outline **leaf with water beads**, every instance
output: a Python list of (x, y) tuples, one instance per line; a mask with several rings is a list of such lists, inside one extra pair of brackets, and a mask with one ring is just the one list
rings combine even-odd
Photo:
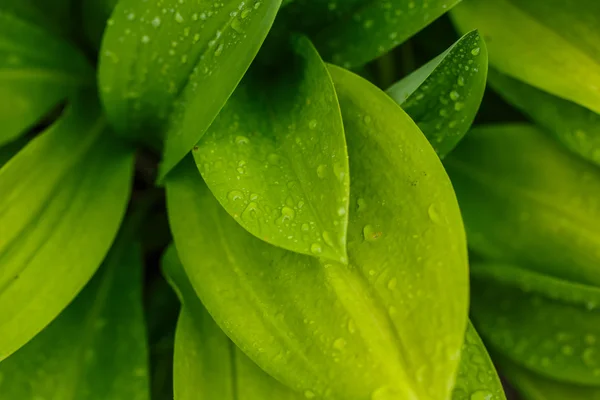
[(507, 124), (477, 127), (470, 132), (454, 151), (447, 156), (444, 162), (458, 197), (467, 232), (469, 246), (473, 251), (489, 260), (513, 263), (546, 274), (581, 283), (600, 285), (600, 174), (598, 168), (563, 148), (551, 137), (529, 124)]
[(484, 41), (476, 30), (464, 35), (447, 50), (417, 70), (390, 87), (387, 92), (409, 115), (417, 124), (441, 158), (451, 151), (467, 132), (471, 125), (479, 108), (485, 88), (487, 72), (487, 51)]
[(193, 289), (179, 260), (174, 246), (170, 246), (165, 253), (162, 260), (163, 273), (179, 296), (182, 303), (182, 309), (180, 313), (175, 336), (174, 371), (174, 400), (265, 400), (269, 399), (280, 400), (300, 400), (306, 398), (301, 394), (294, 392), (263, 371), (244, 354), (223, 332), (217, 325), (201, 303)]
[(491, 86), (507, 101), (525, 113), (538, 125), (544, 129), (563, 144), (567, 149), (600, 166), (600, 114), (572, 102), (557, 97), (491, 69), (489, 77)]
[(506, 264), (474, 263), (471, 268), (472, 276), (472, 314), (474, 323), (492, 350), (543, 376), (564, 382), (587, 385), (600, 385), (600, 289), (555, 278)]
[(237, 85), (259, 49), (280, 5), (281, 0), (232, 0), (217, 2), (206, 0), (164, 0), (149, 2), (138, 0), (121, 0), (114, 10), (105, 32), (100, 55), (99, 78), (100, 93), (110, 121), (119, 134), (136, 138), (143, 135), (146, 139), (156, 137), (164, 139), (163, 158), (159, 173), (161, 179), (185, 156), (202, 136)]
[(149, 400), (148, 355), (142, 303), (142, 271), (141, 248), (128, 237), (130, 227), (126, 225), (122, 235), (117, 240), (99, 271), (75, 299), (54, 321), (32, 340), (0, 364), (0, 392), (3, 400), (45, 399), (132, 400)]
[(349, 191), (348, 159), (341, 114), (334, 87), (325, 65), (310, 42), (303, 37), (295, 41), (295, 55), (290, 62), (290, 68), (278, 79), (269, 77), (267, 82), (249, 76), (237, 89), (208, 131), (192, 152), (198, 168), (212, 192), (229, 213), (248, 231), (269, 243), (297, 252), (345, 262)]
[(572, 1), (568, 0), (465, 0), (451, 11), (451, 16), (458, 29), (463, 32), (478, 28), (487, 42), (491, 66), (501, 72), (544, 91), (600, 113), (600, 2), (593, 0)]

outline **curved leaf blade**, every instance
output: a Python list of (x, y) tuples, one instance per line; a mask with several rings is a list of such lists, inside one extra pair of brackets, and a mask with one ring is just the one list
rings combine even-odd
[(28, 341), (61, 312), (91, 277), (101, 263), (115, 237), (127, 204), (133, 167), (133, 152), (107, 134), (104, 121), (95, 102), (83, 96), (78, 98), (59, 121), (45, 132), (31, 141), (15, 156), (0, 169), (0, 295), (0, 360), (4, 359)]
[(299, 38), (295, 43), (296, 59), (290, 62), (291, 69), (270, 87), (267, 82), (248, 80), (242, 83), (192, 153), (198, 168), (212, 192), (227, 211), (249, 232), (271, 244), (299, 253), (318, 256), (337, 261), (346, 262), (346, 232), (348, 221), (349, 181), (348, 157), (341, 114), (334, 87), (326, 67), (315, 50), (307, 39)]
[(69, 44), (54, 36), (47, 31), (17, 17), (10, 12), (0, 10), (0, 146), (16, 139), (23, 134), (63, 99), (80, 87), (93, 83), (93, 71), (83, 56)]
[(128, 238), (121, 237), (111, 251), (98, 273), (67, 308), (47, 327), (29, 343), (0, 364), (0, 391), (4, 400), (34, 399), (80, 399), (149, 400), (148, 353), (142, 306), (142, 263), (140, 246), (132, 243)]
[(465, 32), (478, 28), (486, 39), (490, 58), (490, 64), (499, 71), (529, 84), (535, 87), (600, 113), (600, 28), (600, 3), (594, 0), (586, 0), (582, 2), (573, 2), (569, 0), (467, 0), (452, 10), (451, 15), (458, 29)]
[(174, 247), (170, 246), (164, 254), (162, 264), (163, 272), (180, 296), (183, 306), (177, 326), (175, 342), (174, 369), (174, 387), (176, 400), (210, 400), (214, 399), (233, 400), (261, 400), (268, 399), (285, 400), (298, 400), (306, 398), (292, 391), (264, 372), (237, 348), (220, 329), (204, 308), (193, 289), (178, 258)]
[(438, 155), (442, 158), (451, 151), (467, 132), (473, 121), (481, 103), (486, 83), (487, 71), (487, 52), (485, 43), (477, 31), (471, 31), (458, 40), (447, 50), (417, 70), (393, 85), (386, 91), (406, 112), (417, 124), (429, 141)]
[(596, 166), (590, 164), (561, 148), (559, 144), (533, 126), (521, 124), (483, 126), (473, 130), (445, 160), (445, 165), (452, 180), (462, 210), (471, 249), (489, 260), (512, 263), (550, 275), (586, 284), (600, 284), (600, 201), (600, 174)]
[(569, 150), (600, 166), (600, 115), (592, 111), (571, 102), (549, 94), (494, 70), (490, 70), (490, 84), (505, 100), (521, 110), (537, 124), (551, 134)]
[(597, 342), (600, 332), (600, 289), (554, 278), (509, 265), (495, 264), (473, 264), (471, 270), (474, 283), (472, 287), (473, 302), (472, 313), (475, 324), (490, 346), (505, 357), (541, 375), (564, 382), (587, 385), (598, 385), (600, 381), (600, 346)]

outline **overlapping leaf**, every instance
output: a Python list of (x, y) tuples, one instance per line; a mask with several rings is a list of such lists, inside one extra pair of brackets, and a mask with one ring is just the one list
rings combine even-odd
[(140, 136), (164, 135), (165, 146), (160, 173), (161, 178), (190, 151), (194, 144), (200, 139), (240, 80), (260, 47), (282, 0), (231, 0), (220, 2), (201, 0), (194, 1), (164, 0), (150, 3), (140, 0), (122, 0), (115, 8), (105, 33), (100, 56), (99, 83), (103, 101), (111, 123), (121, 135)]
[(589, 385), (600, 385), (600, 293), (600, 289), (562, 280), (508, 265), (498, 264), (474, 264), (471, 268), (473, 281), (472, 292), (474, 299), (472, 306), (472, 314), (477, 327), (492, 348), (517, 363), (544, 376), (565, 382)]
[(445, 160), (445, 165), (450, 175), (459, 200), (472, 250), (490, 260), (509, 262), (547, 274), (582, 283), (600, 284), (600, 174), (598, 168), (561, 148), (554, 140), (530, 125), (512, 124), (482, 127), (473, 130)]
[(490, 81), (495, 90), (499, 93), (509, 102), (525, 113), (540, 126), (544, 128), (567, 148), (582, 157), (600, 166), (600, 115), (574, 103), (549, 94), (496, 71), (492, 70), (490, 74)]
[(93, 84), (93, 71), (83, 56), (70, 45), (41, 28), (16, 16), (12, 11), (6, 11), (0, 7), (0, 145), (15, 140), (69, 94), (84, 85)]
[(28, 341), (60, 313), (81, 289), (97, 269), (108, 250), (120, 223), (127, 203), (132, 171), (133, 151), (114, 140), (108, 133), (96, 102), (80, 95), (57, 123), (32, 141), (0, 169), (0, 286), (0, 360), (4, 359)]
[(248, 231), (269, 243), (300, 253), (321, 256), (335, 261), (346, 260), (346, 236), (349, 194), (349, 166), (341, 114), (334, 87), (326, 67), (308, 40), (300, 37), (295, 43), (296, 56), (289, 71), (271, 84), (250, 78), (241, 84), (193, 152), (196, 163), (205, 181), (221, 204)]
[(285, 400), (300, 400), (306, 397), (292, 391), (264, 372), (237, 348), (219, 328), (200, 302), (189, 281), (177, 256), (175, 249), (172, 245), (163, 256), (163, 271), (181, 298), (183, 308), (180, 314), (176, 335), (174, 365), (174, 391), (176, 400), (210, 400), (214, 399), (233, 400), (261, 400), (268, 399)]
[(437, 157), (420, 131), (402, 110), (382, 92), (354, 75), (334, 68), (332, 72), (342, 107), (351, 159), (352, 193), (348, 242), (349, 265), (324, 261), (272, 247), (250, 235), (222, 210), (203, 183), (192, 165), (182, 165), (167, 181), (168, 208), (176, 245), (192, 285), (215, 320), (240, 348), (264, 370), (307, 397), (357, 399), (369, 398), (444, 399), (450, 396), (466, 325), (467, 289), (466, 253), (461, 220), (450, 184)]
[(480, 30), (488, 45), (490, 64), (499, 71), (540, 89), (600, 113), (600, 2), (593, 0), (584, 0), (575, 2), (570, 0), (465, 0), (452, 11), (451, 15), (459, 30), (466, 32), (476, 28)]
[(471, 125), (479, 108), (485, 87), (487, 72), (487, 52), (485, 43), (476, 30), (466, 34), (443, 53), (389, 88), (387, 92), (409, 115), (417, 124), (441, 158), (451, 151), (467, 132)]
[(143, 318), (142, 301), (141, 251), (139, 246), (132, 243), (130, 238), (122, 237), (111, 251), (99, 272), (70, 305), (45, 329), (29, 343), (0, 364), (0, 392), (3, 400), (48, 399), (149, 400), (148, 362), (147, 345)]

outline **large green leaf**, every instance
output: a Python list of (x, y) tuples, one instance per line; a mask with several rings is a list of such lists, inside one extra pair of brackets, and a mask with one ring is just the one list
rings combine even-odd
[(461, 355), (461, 360), (458, 372), (457, 379), (452, 396), (452, 400), (506, 400), (503, 388), (494, 366), (487, 352), (485, 347), (471, 323), (469, 323), (466, 333)]
[(11, 11), (0, 11), (0, 145), (15, 140), (69, 94), (83, 85), (93, 84), (93, 71), (83, 56), (69, 44), (54, 36), (47, 31), (17, 17)]
[(519, 364), (544, 376), (567, 382), (590, 385), (600, 385), (600, 292), (598, 288), (569, 282), (520, 268), (502, 264), (482, 264), (474, 263), (471, 268), (473, 282), (472, 291), (473, 298), (472, 313), (476, 326), (491, 348)]
[(329, 399), (447, 399), (452, 389), (467, 320), (467, 276), (465, 239), (457, 204), (448, 179), (437, 157), (418, 128), (392, 100), (372, 85), (351, 73), (332, 67), (332, 73), (341, 102), (350, 154), (352, 183), (348, 237), (348, 266), (286, 251), (267, 244), (246, 232), (220, 206), (203, 184), (193, 165), (184, 164), (167, 179), (168, 209), (176, 246), (192, 285), (217, 323), (248, 356), (277, 379), (309, 397)]
[(229, 213), (250, 232), (269, 243), (304, 254), (311, 254), (346, 263), (346, 231), (348, 222), (349, 174), (348, 158), (341, 115), (334, 87), (326, 67), (308, 40), (301, 38), (295, 42), (297, 57), (291, 61), (289, 71), (270, 85), (260, 80), (247, 79), (238, 88), (206, 134), (194, 149), (193, 154), (199, 170), (212, 192)]
[(581, 386), (563, 383), (545, 378), (515, 364), (501, 358), (501, 365), (503, 374), (518, 391), (523, 400), (600, 400), (600, 388), (587, 386)]
[(561, 148), (557, 142), (532, 126), (521, 124), (511, 124), (475, 128), (446, 159), (445, 164), (450, 175), (459, 200), (472, 250), (492, 260), (508, 262), (548, 274), (583, 283), (600, 284), (600, 193), (600, 169)]
[(5, 358), (28, 341), (61, 312), (91, 277), (104, 258), (117, 231), (127, 204), (133, 164), (133, 150), (123, 146), (109, 135), (96, 102), (82, 96), (76, 99), (60, 121), (32, 141), (0, 169), (0, 286), (0, 360)]
[(172, 245), (164, 254), (162, 264), (163, 272), (179, 295), (183, 304), (178, 323), (175, 344), (174, 369), (174, 387), (176, 400), (211, 400), (215, 399), (230, 400), (264, 400), (268, 399), (279, 400), (298, 400), (306, 398), (292, 391), (264, 372), (237, 348), (221, 330), (204, 308), (193, 289), (177, 256), (175, 249)]
[(548, 92), (600, 113), (600, 3), (596, 0), (465, 0), (452, 11), (452, 17), (459, 30), (465, 32), (476, 28), (480, 30), (488, 45), (490, 64), (501, 72)]
[(142, 301), (142, 264), (140, 247), (124, 236), (118, 240), (98, 273), (69, 306), (46, 328), (29, 343), (0, 364), (0, 391), (3, 400), (45, 399), (52, 400), (85, 399), (92, 400), (149, 400), (148, 362), (146, 336), (143, 318)]
[(600, 115), (574, 103), (549, 94), (494, 70), (490, 70), (490, 81), (492, 86), (502, 97), (525, 113), (539, 125), (543, 127), (565, 146), (570, 150), (595, 164), (600, 165)]
[(103, 103), (111, 122), (119, 134), (130, 136), (165, 135), (165, 147), (160, 172), (161, 178), (188, 153), (205, 132), (240, 80), (256, 54), (274, 19), (282, 0), (231, 0), (216, 2), (207, 0), (191, 1), (168, 0), (148, 3), (141, 0), (122, 0), (116, 5), (105, 33), (100, 56), (99, 81)]
[(436, 152), (442, 158), (451, 151), (467, 132), (471, 125), (479, 108), (485, 88), (487, 72), (487, 52), (485, 43), (477, 31), (473, 31), (464, 35), (447, 50), (417, 70), (390, 87), (387, 92), (408, 114), (417, 124), (428, 139)]

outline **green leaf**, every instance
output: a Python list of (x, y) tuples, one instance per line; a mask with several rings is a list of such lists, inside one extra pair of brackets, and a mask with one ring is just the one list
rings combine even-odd
[(0, 286), (0, 360), (4, 359), (28, 341), (58, 315), (89, 280), (104, 258), (117, 231), (127, 204), (133, 164), (133, 150), (123, 146), (109, 135), (96, 101), (80, 95), (57, 123), (32, 141), (0, 169)]
[(540, 89), (600, 113), (600, 2), (593, 0), (583, 0), (575, 2), (570, 0), (465, 0), (452, 11), (451, 15), (457, 28), (464, 32), (477, 28), (486, 39), (491, 65), (499, 71)]
[(471, 307), (474, 322), (491, 349), (541, 375), (565, 382), (589, 385), (600, 385), (600, 289), (593, 287), (570, 282), (505, 264), (475, 264), (471, 266), (473, 301)]
[(25, 132), (62, 100), (82, 86), (93, 84), (93, 71), (83, 56), (67, 43), (49, 33), (49, 32), (15, 16), (11, 12), (0, 11), (0, 145), (13, 141)]
[(341, 103), (351, 160), (352, 192), (348, 238), (348, 266), (286, 251), (265, 243), (246, 232), (225, 212), (203, 184), (194, 167), (187, 162), (170, 175), (166, 185), (169, 215), (177, 249), (195, 291), (220, 327), (257, 364), (280, 381), (309, 397), (328, 399), (447, 399), (452, 388), (467, 320), (467, 267), (465, 238), (457, 203), (440, 161), (414, 123), (388, 96), (357, 76), (333, 67), (331, 71)]
[(10, 143), (0, 147), (0, 168), (7, 162), (16, 154), (28, 143), (29, 139), (28, 137), (20, 137), (20, 138)]
[(567, 149), (600, 166), (600, 115), (574, 103), (549, 94), (491, 69), (490, 74), (490, 82), (493, 88), (507, 101), (521, 110), (537, 124), (545, 129), (564, 145)]
[(140, 246), (131, 242), (129, 238), (121, 237), (97, 274), (69, 306), (46, 328), (29, 343), (0, 364), (0, 390), (3, 400), (48, 399), (149, 400), (148, 359), (142, 304), (142, 263)]
[(387, 92), (407, 113), (417, 124), (428, 139), (436, 152), (442, 158), (451, 151), (467, 132), (471, 125), (479, 108), (485, 88), (487, 72), (487, 52), (485, 43), (477, 31), (473, 31), (466, 34), (443, 53), (390, 87)]
[(138, 137), (142, 135), (164, 136), (165, 145), (160, 172), (161, 179), (187, 154), (202, 136), (237, 85), (256, 54), (274, 19), (282, 0), (229, 0), (219, 3), (206, 0), (181, 2), (177, 0), (149, 3), (139, 0), (122, 0), (116, 6), (105, 33), (100, 56), (99, 81), (103, 103), (112, 124), (119, 134)]
[(211, 400), (215, 399), (230, 400), (263, 400), (267, 399), (284, 400), (300, 400), (306, 398), (292, 391), (264, 372), (237, 348), (221, 330), (204, 308), (193, 289), (177, 256), (175, 249), (172, 245), (163, 256), (162, 270), (182, 299), (183, 307), (178, 321), (175, 343), (174, 370), (174, 387), (176, 400)]
[(594, 387), (566, 384), (542, 377), (528, 370), (506, 360), (502, 359), (501, 363), (503, 374), (518, 391), (523, 400), (600, 400), (600, 388)]
[(452, 400), (506, 400), (503, 388), (494, 366), (488, 354), (486, 349), (474, 327), (469, 323), (467, 329), (461, 355), (461, 360), (458, 372), (456, 385), (452, 394)]
[(446, 159), (445, 164), (457, 194), (465, 222), (470, 248), (476, 253), (494, 261), (504, 261), (547, 274), (582, 283), (600, 284), (600, 172), (597, 167), (566, 151), (554, 140), (532, 126), (521, 124), (509, 124), (475, 128)]
[(229, 213), (248, 231), (269, 243), (300, 253), (321, 256), (332, 260), (346, 262), (346, 231), (348, 222), (349, 174), (348, 158), (341, 114), (334, 87), (326, 67), (308, 40), (300, 37), (295, 43), (296, 57), (290, 61), (290, 69), (279, 79), (270, 78), (272, 86), (259, 80), (246, 79), (238, 88), (206, 134), (194, 149), (193, 154), (199, 170), (212, 192)]

